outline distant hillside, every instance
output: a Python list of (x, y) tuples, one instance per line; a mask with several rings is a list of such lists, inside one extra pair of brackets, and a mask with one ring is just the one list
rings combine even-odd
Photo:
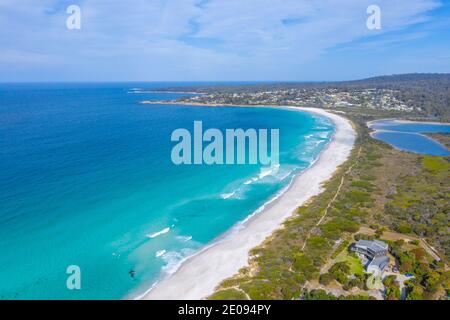
[(336, 87), (365, 88), (390, 89), (398, 91), (394, 94), (399, 100), (404, 101), (407, 105), (422, 109), (427, 116), (435, 118), (446, 119), (450, 119), (450, 74), (405, 74), (401, 75), (381, 76), (360, 80), (340, 83)]
[(414, 73), (410, 74), (388, 75), (373, 77), (359, 80), (351, 81), (347, 83), (363, 83), (377, 85), (388, 85), (405, 84), (420, 83), (422, 84), (435, 82), (438, 83), (445, 83), (450, 84), (450, 73)]
[[(450, 121), (450, 74), (423, 74), (416, 73), (410, 74), (379, 76), (360, 80), (337, 82), (297, 82), (263, 83), (243, 85), (242, 84), (216, 85), (211, 85), (188, 87), (183, 87), (183, 91), (221, 94), (240, 93), (253, 93), (262, 91), (266, 91), (296, 89), (304, 91), (319, 91), (325, 89), (335, 89), (339, 91), (348, 91), (366, 89), (385, 89), (396, 90), (393, 94), (395, 98), (401, 101), (406, 105), (414, 108), (420, 115), (433, 119), (439, 119), (445, 121)], [(181, 90), (180, 88), (165, 88), (171, 91)]]

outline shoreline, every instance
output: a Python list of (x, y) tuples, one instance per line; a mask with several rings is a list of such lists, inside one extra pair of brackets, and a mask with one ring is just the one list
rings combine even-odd
[[(176, 94), (180, 94), (199, 95), (207, 95), (207, 93), (193, 92), (185, 91), (187, 92), (179, 91), (161, 91), (143, 90), (131, 90), (128, 92), (136, 94), (144, 94), (159, 93)], [(145, 101), (147, 102), (143, 104), (150, 104), (149, 101)]]
[[(141, 104), (147, 105), (145, 104), (154, 105), (183, 105), (187, 106), (208, 107), (221, 107), (225, 108), (230, 107), (243, 108), (254, 107), (277, 108), (302, 108), (304, 107), (288, 106), (265, 105), (241, 105), (229, 104), (205, 103), (195, 102), (173, 101), (153, 101), (145, 100), (138, 103)], [(313, 108), (304, 108), (307, 109), (315, 109)]]
[[(323, 149), (314, 163), (308, 168), (296, 175), (285, 190), (268, 201), (260, 212), (254, 213), (241, 222), (242, 228), (238, 230), (234, 230), (232, 234), (227, 232), (195, 254), (183, 260), (177, 271), (161, 279), (144, 293), (135, 299), (154, 300), (196, 300), (203, 299), (214, 293), (216, 287), (224, 280), (236, 274), (240, 269), (248, 264), (250, 250), (260, 245), (276, 230), (282, 227), (283, 222), (290, 217), (296, 209), (312, 197), (322, 192), (322, 183), (330, 179), (338, 167), (346, 161), (352, 150), (356, 139), (356, 133), (349, 120), (339, 115), (321, 109), (287, 106), (250, 105), (245, 107), (265, 107), (307, 112), (324, 116), (331, 120), (335, 126), (335, 131), (328, 145)], [(214, 107), (226, 107), (229, 105), (209, 105), (196, 103), (195, 106)], [(187, 103), (165, 103), (174, 104), (193, 105)], [(161, 104), (159, 103), (144, 103), (148, 104)]]
[(422, 124), (439, 125), (443, 125), (450, 126), (450, 123), (446, 122), (441, 122), (437, 121), (435, 122), (431, 121), (407, 120), (395, 118), (384, 118), (380, 119), (373, 120), (366, 122), (366, 124), (370, 129), (375, 130), (377, 130), (371, 128), (372, 125), (377, 122), (388, 121), (390, 121), (401, 124)]

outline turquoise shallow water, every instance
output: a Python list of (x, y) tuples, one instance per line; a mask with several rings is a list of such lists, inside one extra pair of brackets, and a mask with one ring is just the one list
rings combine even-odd
[(434, 123), (406, 122), (399, 122), (391, 120), (381, 120), (370, 123), (370, 128), (377, 130), (373, 135), (374, 138), (384, 141), (401, 150), (422, 154), (425, 154), (439, 156), (450, 156), (450, 151), (445, 146), (425, 135), (427, 133), (450, 133), (450, 125), (446, 124)]
[[(333, 125), (325, 118), (300, 112), (259, 108), (204, 108), (184, 106), (140, 105), (141, 100), (175, 98), (177, 94), (146, 93), (142, 94), (129, 93), (131, 88), (158, 88), (168, 84), (24, 84), (20, 85), (0, 85), (0, 239), (0, 299), (118, 299), (146, 290), (162, 273), (174, 271), (181, 260), (225, 232), (259, 208), (287, 185), (294, 174), (308, 167), (328, 142), (333, 132)], [(202, 120), (205, 128), (269, 128), (280, 128), (280, 167), (278, 171), (258, 165), (230, 166), (174, 166), (169, 158), (174, 144), (170, 140), (171, 131), (178, 128), (192, 128), (194, 120)], [(81, 270), (81, 290), (68, 290), (66, 286), (66, 267), (77, 264)], [(136, 271), (132, 278), (130, 270)]]

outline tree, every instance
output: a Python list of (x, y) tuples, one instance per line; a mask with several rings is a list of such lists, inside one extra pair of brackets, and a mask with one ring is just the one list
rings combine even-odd
[(341, 271), (340, 270), (336, 270), (336, 271), (332, 273), (334, 278), (341, 284), (343, 284), (347, 283), (348, 279), (347, 275)]
[(413, 269), (415, 261), (414, 256), (407, 252), (402, 252), (398, 257), (400, 263), (399, 270), (402, 272), (413, 272)]
[(347, 284), (346, 284), (349, 288), (350, 289), (356, 287), (360, 288), (361, 290), (364, 286), (364, 279), (363, 279), (359, 277), (355, 277), (355, 278), (349, 280)]
[(308, 292), (305, 293), (304, 298), (306, 300), (337, 300), (337, 298), (336, 297), (332, 295), (327, 293), (325, 290), (320, 289), (318, 290), (312, 290)]
[(407, 234), (412, 232), (411, 226), (405, 223), (403, 223), (401, 224), (396, 227), (396, 231), (400, 233)]
[(313, 264), (312, 260), (310, 258), (303, 254), (296, 254), (294, 260), (293, 266), (294, 270), (295, 270), (302, 273), (307, 279), (311, 279), (313, 276), (314, 272), (316, 272), (316, 268)]
[(400, 290), (398, 286), (392, 286), (386, 289), (386, 299), (389, 300), (398, 300), (401, 298), (401, 294)]
[(332, 273), (336, 271), (340, 271), (344, 273), (344, 274), (348, 274), (350, 272), (350, 268), (348, 264), (345, 262), (337, 262), (330, 268), (330, 272)]
[(391, 275), (388, 276), (383, 279), (383, 284), (387, 287), (391, 286), (394, 282), (396, 277), (397, 276)]
[(319, 278), (319, 283), (326, 286), (333, 280), (332, 274), (331, 276), (329, 273), (324, 273), (326, 274), (321, 274)]
[(426, 254), (424, 249), (422, 248), (416, 248), (410, 251), (415, 255), (416, 260), (422, 260), (422, 259), (425, 255)]
[(387, 301), (388, 300), (399, 300), (401, 296), (401, 294), (398, 282), (396, 280), (396, 276), (392, 275), (388, 276), (383, 279), (383, 283), (385, 287), (386, 291), (385, 293)]
[(424, 284), (428, 292), (433, 293), (437, 291), (439, 286), (440, 280), (440, 274), (434, 271), (430, 271), (426, 276), (425, 278), (425, 282)]
[(350, 269), (349, 265), (345, 262), (339, 262), (335, 264), (329, 269), (329, 273), (341, 284), (346, 284), (348, 280), (347, 276), (350, 271)]
[(408, 300), (423, 300), (423, 289), (419, 285), (415, 285), (411, 288), (409, 288), (406, 298)]

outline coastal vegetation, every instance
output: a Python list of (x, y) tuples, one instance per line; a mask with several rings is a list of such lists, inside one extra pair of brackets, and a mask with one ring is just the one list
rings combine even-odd
[[(260, 246), (252, 250), (249, 265), (233, 277), (222, 282), (210, 299), (322, 299), (365, 299), (374, 298), (366, 284), (376, 280), (365, 273), (358, 259), (347, 251), (350, 242), (359, 239), (382, 239), (390, 244), (392, 258), (398, 262), (400, 272), (410, 274), (412, 278), (404, 282), (406, 299), (439, 299), (447, 296), (450, 277), (446, 267), (449, 254), (448, 221), (450, 193), (449, 185), (450, 169), (449, 158), (425, 156), (402, 152), (370, 137), (366, 122), (374, 118), (371, 114), (358, 113), (346, 113), (354, 124), (358, 134), (355, 147), (350, 157), (324, 186), (324, 191), (299, 208), (285, 224)], [(387, 277), (375, 285), (384, 287), (383, 298), (392, 300), (401, 298), (400, 285), (394, 277)], [(360, 230), (374, 230), (370, 234)]]
[[(400, 272), (415, 276), (405, 283), (407, 289), (406, 292), (406, 299), (411, 300), (431, 299), (436, 298), (436, 295), (442, 295), (445, 293), (439, 291), (446, 287), (448, 288), (448, 283), (450, 274), (445, 269), (445, 263), (441, 261), (440, 262), (432, 259), (428, 256), (423, 248), (409, 244), (409, 248), (402, 239), (391, 243), (391, 252), (398, 262)], [(392, 283), (389, 282), (388, 289), (395, 290)], [(388, 296), (393, 293), (389, 291)], [(397, 297), (396, 292), (394, 297)]]
[(401, 233), (412, 234), (430, 241), (435, 248), (444, 255), (447, 260), (450, 256), (450, 237), (448, 231), (448, 216), (450, 212), (449, 205), (450, 188), (449, 183), (450, 164), (448, 158), (424, 156), (418, 159), (417, 164), (420, 173), (416, 175), (411, 175), (399, 177), (397, 183), (397, 187), (394, 193), (389, 195), (389, 199), (384, 208), (384, 215), (381, 216), (380, 222), (388, 227)]

